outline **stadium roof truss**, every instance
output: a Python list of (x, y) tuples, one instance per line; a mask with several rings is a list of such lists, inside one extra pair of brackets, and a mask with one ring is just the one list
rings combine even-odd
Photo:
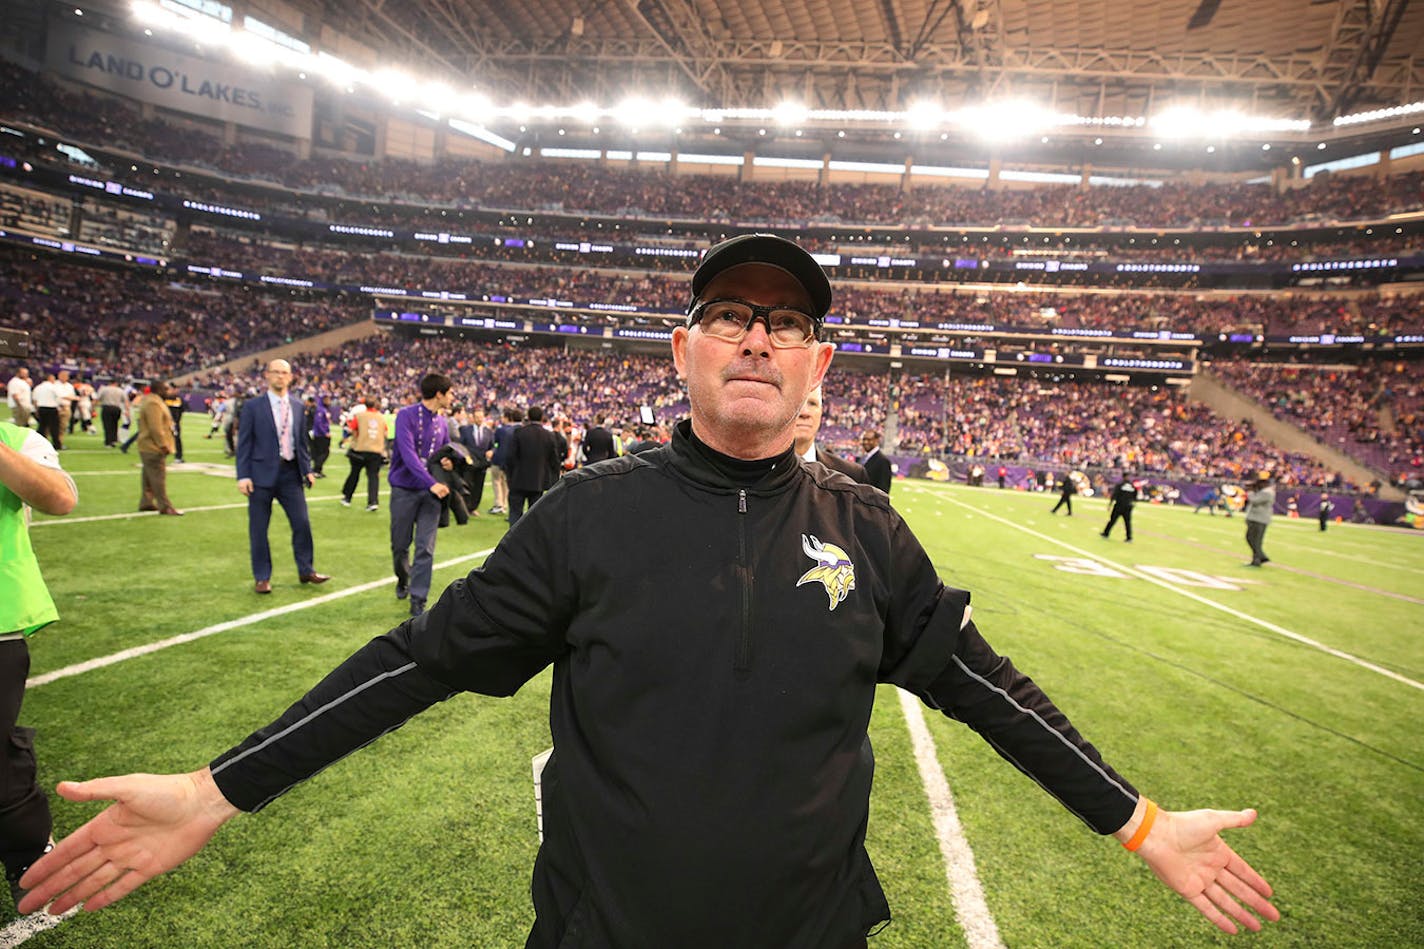
[(947, 105), (1014, 96), (1085, 116), (1142, 115), (1165, 103), (1247, 107), (1257, 113), (1325, 121), (1344, 112), (1400, 104), (1424, 98), (1424, 4), (1401, 0), (1159, 0), (1147, 5), (1106, 0), (520, 0), (308, 0), (307, 11), (332, 28), (411, 66), (433, 66), (465, 79), (493, 97), (539, 104), (589, 98), (608, 103), (632, 94), (675, 93), (692, 104), (716, 108), (769, 107), (788, 97), (812, 109), (902, 110), (921, 97)]

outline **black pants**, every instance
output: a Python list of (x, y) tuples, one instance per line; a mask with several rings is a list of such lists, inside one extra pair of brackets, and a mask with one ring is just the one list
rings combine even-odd
[(118, 433), (122, 410), (116, 406), (101, 406), (100, 411), (102, 425), (104, 433), (104, 441), (105, 447), (111, 447), (118, 444)]
[(30, 662), (27, 645), (24, 640), (0, 640), (0, 737), (6, 742), (0, 752), (0, 857), (8, 874), (13, 875), (37, 859), (47, 844), (52, 828), (51, 816), (47, 800), (36, 781), (36, 763), (33, 744), (34, 729), (17, 727)]
[(60, 422), (59, 409), (54, 407), (37, 407), (35, 411), (39, 433), (47, 438), (56, 449), (61, 448), (63, 443)]
[(531, 507), (545, 491), (519, 491), (511, 487), (509, 491), (509, 501), (508, 522), (511, 528), (517, 523), (527, 507)]
[(342, 494), (347, 500), (351, 500), (358, 484), (361, 472), (365, 470), (367, 478), (367, 506), (378, 505), (379, 473), (383, 458), (379, 453), (351, 451), (347, 454), (352, 468), (343, 486)]
[(1130, 542), (1132, 538), (1132, 527), (1131, 523), (1132, 505), (1124, 506), (1114, 505), (1108, 522), (1101, 535), (1108, 538), (1113, 527), (1120, 518), (1123, 522), (1126, 534), (1126, 540)]
[(323, 473), (323, 467), (330, 454), (331, 437), (327, 436), (311, 436), (310, 441), (310, 448), (312, 459), (312, 471), (319, 474)]
[(1246, 540), (1252, 551), (1252, 564), (1258, 566), (1269, 561), (1263, 549), (1263, 540), (1268, 524), (1247, 521), (1246, 530)]
[(1068, 517), (1072, 515), (1072, 511), (1071, 496), (1065, 494), (1060, 496), (1060, 499), (1051, 511), (1051, 514), (1056, 513), (1059, 508), (1066, 505)]
[(471, 511), (477, 511), (481, 503), (488, 465), (477, 466), (472, 464), (467, 466), (464, 476), (469, 496), (469, 507)]

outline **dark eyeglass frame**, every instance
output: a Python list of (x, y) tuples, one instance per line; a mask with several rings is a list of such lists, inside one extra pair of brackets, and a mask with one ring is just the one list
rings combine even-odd
[[(713, 338), (734, 343), (740, 342), (750, 331), (753, 324), (759, 320), (765, 325), (768, 339), (774, 348), (791, 349), (810, 347), (821, 338), (822, 322), (812, 315), (795, 307), (783, 305), (760, 305), (736, 298), (718, 298), (696, 302), (688, 310), (686, 326), (690, 329), (694, 326), (699, 326), (709, 307), (721, 304), (732, 304), (750, 311), (750, 316), (743, 325), (741, 333), (735, 337), (725, 336), (710, 332), (703, 327), (703, 331)], [(810, 324), (810, 334), (797, 342), (788, 342), (780, 340), (773, 329), (770, 316), (776, 313), (793, 313), (806, 318)]]

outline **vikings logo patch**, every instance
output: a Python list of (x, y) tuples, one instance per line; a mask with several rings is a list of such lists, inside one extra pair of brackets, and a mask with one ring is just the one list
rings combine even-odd
[(845, 551), (836, 545), (823, 543), (813, 535), (802, 534), (803, 552), (818, 564), (798, 579), (797, 586), (813, 582), (820, 582), (828, 593), (829, 608), (832, 612), (855, 587), (854, 567)]

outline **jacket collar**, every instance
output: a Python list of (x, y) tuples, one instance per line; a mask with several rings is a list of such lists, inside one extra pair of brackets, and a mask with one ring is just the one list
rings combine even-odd
[(693, 437), (690, 419), (684, 419), (675, 426), (671, 443), (661, 451), (675, 472), (702, 487), (721, 492), (732, 493), (743, 490), (758, 496), (777, 494), (789, 488), (801, 474), (802, 467), (792, 447), (766, 462), (767, 466), (763, 472), (737, 470), (736, 460), (720, 454)]

